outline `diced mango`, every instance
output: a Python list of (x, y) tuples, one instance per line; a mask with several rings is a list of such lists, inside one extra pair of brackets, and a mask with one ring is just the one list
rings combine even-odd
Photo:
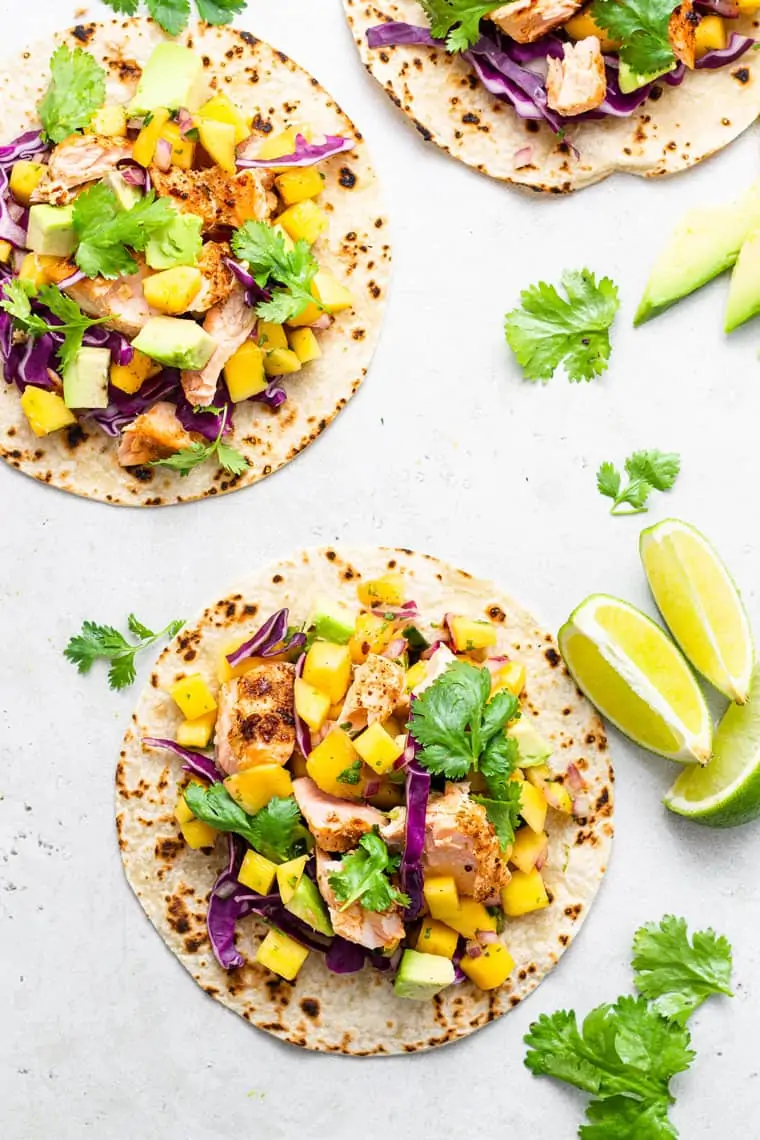
[(406, 692), (410, 692), (426, 678), (428, 669), (427, 662), (421, 659), (406, 672), (405, 685)]
[(198, 123), (199, 136), (201, 144), (213, 162), (219, 165), (225, 173), (232, 175), (237, 174), (236, 156), (236, 129), (233, 124), (207, 119), (200, 119)]
[(189, 822), (195, 818), (185, 799), (184, 792), (179, 797), (176, 804), (174, 812), (174, 817), (179, 824), (183, 825)]
[(291, 330), (287, 338), (290, 347), (302, 364), (308, 364), (322, 356), (322, 352), (318, 341), (312, 329), (308, 328)]
[(401, 605), (405, 599), (405, 583), (401, 574), (388, 574), (380, 578), (360, 583), (357, 588), (357, 595), (360, 602), (369, 608), (380, 608), (384, 605), (395, 606)]
[(521, 802), (520, 813), (526, 824), (535, 832), (540, 833), (544, 830), (547, 812), (547, 802), (541, 790), (532, 783), (525, 781), (521, 785)]
[(58, 274), (56, 269), (63, 264), (68, 265), (65, 259), (52, 256), (33, 253), (27, 253), (23, 260), (18, 275), (20, 280), (28, 281), (38, 289), (47, 284), (55, 283)]
[(377, 791), (366, 797), (371, 805), (383, 811), (391, 811), (394, 807), (403, 806), (405, 799), (404, 785), (386, 780), (381, 783)]
[(157, 375), (162, 371), (163, 366), (138, 350), (134, 350), (132, 359), (129, 364), (124, 365), (112, 363), (110, 370), (110, 383), (115, 387), (128, 394), (135, 394), (147, 380)]
[(297, 678), (295, 682), (295, 706), (296, 712), (312, 731), (317, 732), (321, 729), (327, 718), (330, 708), (330, 697), (301, 678)]
[(11, 243), (5, 240), (0, 240), (0, 263), (6, 265), (10, 262), (14, 248)]
[(238, 876), (239, 882), (248, 887), (256, 893), (264, 895), (269, 894), (276, 876), (278, 866), (253, 850), (248, 850), (244, 856)]
[(184, 136), (178, 123), (174, 121), (168, 121), (162, 129), (160, 137), (171, 144), (171, 164), (179, 169), (190, 170), (193, 166), (195, 157), (196, 143), (193, 139)]
[(249, 339), (239, 348), (227, 362), (224, 368), (225, 380), (231, 400), (236, 403), (250, 398), (265, 390), (269, 384), (264, 369), (264, 354), (261, 348), (253, 341)]
[(295, 243), (280, 225), (274, 224), (271, 228), (282, 237), (283, 242), (285, 249), (289, 252), (293, 250), (295, 246)]
[(302, 366), (298, 357), (291, 349), (276, 349), (265, 354), (264, 361), (265, 372), (267, 376), (279, 376), (292, 374), (301, 370)]
[(304, 240), (311, 245), (328, 229), (329, 223), (328, 217), (324, 210), (309, 198), (287, 208), (283, 213), (278, 216), (277, 221), (294, 241)]
[(282, 932), (273, 928), (268, 933), (260, 945), (256, 955), (256, 962), (289, 981), (294, 980), (309, 955), (309, 950)]
[(144, 167), (150, 166), (154, 161), (156, 146), (164, 128), (170, 118), (170, 114), (167, 109), (159, 108), (154, 111), (146, 124), (141, 130), (133, 145), (133, 160)]
[(497, 670), (492, 679), (492, 692), (494, 693), (502, 690), (506, 690), (516, 697), (520, 696), (525, 686), (526, 676), (525, 666), (517, 662), (510, 661)]
[(548, 765), (543, 764), (539, 765), (529, 766), (526, 771), (528, 781), (535, 786), (543, 790), (545, 783), (552, 778), (552, 773)]
[(496, 942), (484, 946), (480, 955), (474, 958), (466, 954), (461, 959), (460, 966), (463, 972), (482, 990), (490, 990), (501, 986), (506, 980), (515, 968), (515, 961), (507, 949), (502, 943)]
[(326, 641), (319, 640), (314, 642), (307, 654), (302, 675), (304, 680), (328, 696), (331, 704), (337, 703), (346, 695), (351, 679), (351, 658), (348, 646)]
[(262, 349), (266, 352), (276, 349), (285, 349), (289, 348), (288, 339), (285, 331), (283, 325), (264, 321), (258, 322), (257, 331), (258, 343)]
[(360, 613), (356, 620), (355, 633), (348, 643), (352, 661), (356, 664), (364, 663), (370, 653), (382, 654), (394, 638), (394, 622), (371, 613)]
[(182, 722), (177, 730), (176, 739), (178, 744), (184, 747), (194, 749), (203, 749), (208, 747), (213, 735), (217, 717), (217, 711), (213, 710), (194, 720), (186, 720)]
[(148, 304), (162, 313), (175, 316), (186, 312), (190, 307), (191, 303), (200, 291), (203, 279), (200, 269), (189, 266), (179, 266), (147, 276), (143, 282), (143, 293)]
[(63, 398), (54, 392), (32, 386), (27, 386), (20, 399), (21, 408), (26, 416), (31, 429), (36, 436), (41, 437), (77, 422), (75, 416), (65, 404)]
[(572, 40), (576, 41), (590, 37), (596, 37), (600, 42), (602, 52), (615, 51), (620, 47), (621, 41), (612, 38), (596, 23), (589, 7), (569, 19), (564, 25), (564, 29)]
[(517, 917), (546, 907), (549, 901), (545, 886), (539, 870), (534, 869), (526, 873), (519, 870), (513, 872), (511, 879), (501, 890), (502, 906), (505, 914), (509, 917)]
[(306, 758), (296, 750), (291, 757), (289, 763), (289, 767), (293, 779), (308, 775)]
[(277, 866), (276, 873), (279, 892), (283, 903), (287, 904), (291, 899), (304, 872), (308, 859), (308, 855), (302, 855)]
[(455, 879), (451, 876), (434, 876), (424, 879), (423, 892), (431, 917), (448, 922), (449, 916), (458, 913), (460, 906), (460, 901)]
[(752, 12), (756, 11), (760, 4), (757, 0), (735, 0), (737, 7), (743, 12)]
[(313, 292), (329, 314), (333, 315), (353, 307), (353, 297), (349, 289), (340, 283), (330, 271), (321, 268), (316, 274), (313, 284)]
[(397, 760), (403, 755), (404, 747), (391, 736), (380, 723), (375, 722), (353, 740), (354, 747), (364, 762), (376, 772), (382, 775), (392, 770)]
[(546, 854), (548, 847), (548, 838), (545, 832), (535, 832), (527, 826), (522, 826), (516, 833), (510, 857), (510, 861), (522, 872), (527, 873), (533, 869), (537, 861)]
[(438, 920), (427, 917), (423, 920), (417, 939), (415, 947), (418, 951), (451, 959), (456, 950), (459, 937), (458, 933), (448, 926)]
[(543, 787), (543, 794), (549, 806), (558, 811), (565, 814), (572, 814), (573, 801), (571, 796), (564, 784), (556, 780), (546, 781)]
[(496, 644), (496, 629), (487, 622), (471, 620), (460, 616), (451, 616), (448, 621), (454, 643), (455, 650), (460, 653), (487, 648)]
[(219, 833), (211, 826), (201, 820), (193, 819), (181, 825), (181, 831), (188, 846), (192, 849), (199, 849), (213, 846)]
[(22, 206), (27, 207), (31, 204), (31, 198), (32, 194), (39, 184), (48, 169), (46, 165), (30, 161), (22, 160), (15, 163), (11, 171), (9, 184), (11, 193), (16, 201)]
[(351, 768), (359, 758), (350, 738), (341, 728), (335, 726), (326, 738), (311, 751), (306, 764), (308, 774), (323, 792), (345, 798), (361, 798), (364, 781), (360, 780), (359, 784), (349, 784), (339, 781), (338, 777), (346, 770)]
[(194, 720), (217, 709), (217, 703), (202, 675), (198, 673), (184, 678), (173, 685), (169, 692), (187, 720)]
[(235, 128), (235, 143), (239, 144), (245, 141), (250, 135), (250, 129), (243, 115), (226, 94), (220, 92), (216, 94), (203, 105), (197, 113), (199, 119), (210, 120), (229, 124)]
[(475, 938), (479, 931), (496, 932), (496, 921), (483, 904), (471, 898), (460, 898), (459, 906), (455, 912), (444, 916), (446, 924), (465, 937), (469, 939)]
[(697, 60), (712, 50), (721, 50), (725, 48), (727, 43), (727, 27), (725, 22), (718, 14), (703, 15), (695, 30), (695, 54)]
[(125, 107), (119, 104), (103, 106), (95, 112), (91, 119), (89, 133), (113, 137), (127, 137), (127, 116)]
[(224, 780), (224, 784), (231, 797), (250, 815), (254, 815), (267, 805), (273, 797), (287, 797), (292, 794), (292, 781), (287, 769), (277, 764), (261, 763), (230, 776)]
[(227, 660), (227, 656), (235, 652), (246, 641), (250, 640), (250, 633), (243, 637), (239, 637), (233, 640), (225, 642), (218, 651), (217, 666), (217, 677), (220, 684), (224, 684), (233, 679), (242, 676), (251, 671), (257, 664), (256, 660), (249, 657), (233, 668)]
[(275, 185), (280, 197), (287, 207), (306, 200), (316, 198), (322, 191), (324, 187), (324, 179), (321, 173), (314, 167), (292, 169), (279, 175), (275, 180)]

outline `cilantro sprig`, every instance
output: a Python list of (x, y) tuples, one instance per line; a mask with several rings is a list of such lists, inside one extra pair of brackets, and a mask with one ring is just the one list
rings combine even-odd
[(420, 0), (428, 18), (433, 37), (446, 40), (447, 51), (454, 53), (465, 51), (480, 39), (480, 20), (495, 8), (493, 3), (474, 2), (474, 0)]
[(340, 772), (336, 780), (347, 785), (355, 785), (359, 784), (361, 777), (361, 772), (362, 764), (361, 760), (356, 760), (348, 767)]
[[(146, 0), (146, 7), (149, 14), (169, 35), (177, 35), (187, 26), (191, 10), (190, 0)], [(235, 15), (243, 11), (247, 5), (247, 0), (195, 0), (199, 18), (212, 25), (222, 25), (230, 23)], [(104, 0), (117, 13), (133, 16), (137, 15), (142, 0)]]
[(628, 481), (623, 487), (621, 472), (610, 461), (600, 464), (596, 478), (598, 491), (604, 496), (613, 500), (611, 515), (632, 515), (644, 513), (648, 510), (646, 503), (653, 490), (664, 492), (672, 488), (680, 472), (680, 456), (676, 453), (667, 453), (654, 449), (634, 452), (624, 463)]
[(374, 833), (368, 833), (362, 837), (357, 848), (342, 858), (340, 870), (328, 875), (329, 884), (344, 911), (353, 903), (358, 901), (365, 909), (376, 912), (385, 912), (395, 903), (405, 907), (410, 903), (409, 896), (398, 890), (387, 877), (398, 869), (401, 857), (391, 855), (382, 839)]
[[(14, 327), (31, 338), (36, 339), (50, 333), (62, 335), (64, 340), (57, 348), (57, 356), (63, 371), (72, 363), (82, 346), (83, 338), (89, 328), (105, 323), (109, 318), (93, 319), (84, 314), (76, 303), (65, 295), (56, 285), (48, 284), (37, 290), (32, 283), (17, 278), (6, 281), (0, 294), (0, 307), (12, 317)], [(58, 320), (54, 324), (32, 309), (32, 300), (36, 300), (50, 311)]]
[(248, 221), (232, 236), (232, 248), (237, 258), (247, 263), (256, 282), (262, 288), (274, 283), (270, 300), (259, 302), (255, 308), (257, 315), (266, 321), (280, 324), (297, 317), (311, 304), (323, 308), (313, 295), (312, 284), (320, 266), (308, 243), (303, 240), (296, 241), (292, 249), (287, 249), (282, 234), (264, 222)]
[(652, 1003), (653, 1008), (670, 1020), (683, 1025), (690, 1016), (709, 996), (720, 993), (731, 996), (732, 950), (726, 938), (718, 935), (711, 929), (695, 932), (690, 942), (686, 920), (666, 915), (659, 924), (646, 924), (636, 932), (633, 946), (634, 954), (632, 962), (637, 990)]
[(136, 676), (135, 658), (137, 654), (150, 647), (161, 639), (174, 637), (184, 625), (184, 620), (171, 621), (162, 631), (154, 632), (139, 621), (133, 613), (128, 616), (128, 632), (138, 639), (137, 643), (129, 643), (125, 636), (113, 627), (89, 621), (83, 622), (81, 633), (71, 638), (64, 650), (65, 658), (76, 666), (80, 674), (88, 674), (96, 660), (109, 660), (108, 682), (111, 689), (120, 690), (132, 684)]
[(676, 61), (669, 38), (669, 21), (680, 0), (595, 0), (591, 8), (591, 17), (597, 25), (605, 30), (612, 39), (620, 41), (619, 57), (636, 74), (642, 76), (660, 74), (675, 65)]
[(309, 848), (311, 841), (310, 835), (304, 824), (298, 805), (293, 797), (275, 797), (255, 815), (250, 815), (234, 800), (222, 783), (215, 783), (207, 787), (197, 784), (190, 784), (184, 794), (189, 808), (196, 817), (219, 831), (235, 833), (247, 840), (254, 849), (266, 858), (278, 864), (303, 853)]
[(102, 277), (110, 279), (136, 273), (140, 267), (130, 251), (144, 251), (149, 240), (170, 225), (177, 216), (169, 198), (157, 198), (153, 189), (128, 210), (121, 209), (116, 194), (104, 183), (97, 183), (76, 197), (73, 212), (73, 223), (78, 242), (75, 258), (77, 265), (89, 277)]
[[(224, 436), (229, 410), (225, 407), (222, 412), (222, 417), (219, 432), (215, 440), (204, 443), (195, 440), (187, 447), (181, 449), (169, 457), (154, 461), (149, 465), (165, 467), (178, 472), (181, 477), (188, 476), (196, 467), (214, 457), (223, 470), (232, 475), (240, 475), (250, 466), (249, 461), (240, 451), (224, 441)], [(218, 412), (219, 408), (200, 408), (201, 412)]]
[(92, 116), (105, 102), (106, 90), (106, 73), (89, 52), (77, 47), (72, 50), (65, 43), (55, 51), (50, 61), (51, 77), (47, 91), (38, 104), (37, 110), (46, 139), (57, 144), (75, 132), (83, 130), (89, 126)]
[(542, 281), (521, 292), (521, 305), (505, 316), (505, 333), (507, 341), (528, 380), (548, 382), (562, 363), (570, 382), (588, 381), (606, 371), (611, 351), (609, 331), (619, 307), (618, 290), (610, 278), (604, 277), (597, 282), (595, 275), (586, 268), (579, 271), (564, 271), (560, 281), (567, 297), (562, 297), (555, 286)]

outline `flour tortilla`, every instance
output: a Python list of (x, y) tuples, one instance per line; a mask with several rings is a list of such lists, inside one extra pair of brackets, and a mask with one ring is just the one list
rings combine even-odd
[[(277, 412), (250, 401), (237, 406), (233, 442), (250, 460), (251, 466), (236, 479), (210, 461), (183, 478), (165, 468), (124, 469), (117, 464), (117, 443), (94, 426), (84, 432), (77, 426), (37, 440), (21, 410), (18, 388), (0, 381), (0, 456), (23, 473), (63, 490), (115, 505), (156, 506), (189, 501), (242, 488), (278, 470), (316, 439), (357, 391), (368, 369), (379, 336), (388, 288), (391, 252), (379, 186), (362, 138), (357, 129), (317, 81), (283, 54), (246, 32), (199, 25), (178, 38), (208, 59), (208, 70), (216, 85), (243, 108), (259, 115), (253, 127), (263, 138), (294, 123), (307, 122), (317, 134), (340, 135), (358, 140), (356, 148), (319, 166), (327, 178), (320, 202), (332, 214), (328, 240), (321, 239), (317, 250), (322, 263), (351, 288), (356, 308), (339, 315), (331, 329), (319, 336), (324, 357), (284, 380), (289, 399)], [(108, 96), (124, 102), (135, 90), (140, 68), (163, 37), (156, 24), (146, 19), (121, 19), (102, 24), (89, 23), (36, 44), (0, 73), (0, 142), (8, 142), (23, 130), (38, 125), (34, 109), (48, 82), (50, 55), (60, 42), (87, 48), (108, 71)]]
[[(366, 41), (367, 29), (390, 20), (428, 27), (427, 17), (417, 0), (342, 0), (362, 61), (398, 107), (408, 116), (423, 137), (484, 174), (537, 191), (562, 193), (585, 187), (619, 171), (652, 178), (684, 170), (727, 146), (760, 115), (760, 54), (751, 49), (736, 62), (718, 70), (703, 69), (689, 73), (678, 88), (658, 83), (639, 111), (629, 118), (611, 118), (569, 126), (561, 142), (547, 124), (521, 120), (510, 105), (487, 93), (466, 61), (443, 50), (404, 46), (370, 50)], [(754, 14), (731, 22), (731, 28), (742, 34), (756, 36), (760, 23)], [(530, 146), (531, 155), (519, 153)]]
[[(254, 573), (190, 624), (161, 655), (126, 736), (116, 772), (117, 831), (127, 878), (157, 932), (205, 991), (257, 1027), (307, 1049), (363, 1056), (425, 1050), (460, 1039), (505, 1013), (527, 996), (555, 965), (582, 925), (607, 867), (613, 830), (612, 775), (603, 726), (562, 665), (552, 637), (498, 588), (428, 556), (391, 548), (352, 549), (308, 551)], [(292, 621), (304, 620), (319, 597), (339, 597), (355, 607), (357, 580), (379, 576), (388, 569), (401, 570), (408, 584), (407, 598), (416, 600), (425, 621), (437, 621), (448, 610), (493, 622), (502, 648), (526, 664), (528, 678), (525, 714), (554, 745), (558, 770), (573, 761), (589, 784), (582, 797), (587, 816), (578, 820), (550, 811), (550, 853), (544, 876), (554, 901), (545, 910), (508, 922), (504, 938), (518, 966), (504, 987), (486, 994), (466, 981), (426, 1003), (397, 999), (387, 978), (367, 966), (359, 975), (330, 975), (320, 955), (311, 954), (293, 986), (254, 963), (255, 950), (267, 927), (254, 916), (238, 923), (238, 946), (248, 964), (227, 974), (212, 956), (205, 929), (207, 897), (225, 861), (226, 844), (219, 840), (212, 856), (186, 849), (172, 814), (184, 778), (178, 758), (141, 745), (143, 736), (174, 738), (181, 716), (166, 691), (181, 676), (199, 671), (215, 680), (219, 647), (238, 636), (243, 639), (277, 608), (290, 607)]]

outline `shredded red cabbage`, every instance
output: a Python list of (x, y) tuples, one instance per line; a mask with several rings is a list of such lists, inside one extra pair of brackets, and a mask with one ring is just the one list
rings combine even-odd
[(253, 402), (261, 402), (267, 405), (273, 412), (288, 400), (287, 393), (280, 383), (278, 379), (272, 379), (265, 390), (252, 398)]
[(325, 963), (329, 971), (336, 974), (349, 974), (359, 972), (364, 966), (367, 955), (366, 949), (356, 943), (350, 942), (336, 935), (326, 953)]
[(247, 845), (240, 837), (230, 833), (228, 837), (228, 858), (226, 866), (217, 879), (210, 894), (207, 910), (207, 929), (212, 950), (220, 965), (228, 970), (244, 965), (244, 958), (237, 949), (235, 943), (236, 922), (242, 914), (242, 908), (235, 892), (242, 889), (238, 881), (238, 876)]
[(274, 613), (252, 637), (231, 654), (227, 655), (227, 660), (233, 668), (249, 658), (254, 656), (266, 658), (276, 656), (302, 648), (306, 642), (306, 634), (299, 632), (288, 636), (288, 624), (289, 610), (285, 608)]
[(416, 919), (424, 907), (422, 857), (424, 848), (426, 815), (431, 785), (431, 775), (415, 759), (419, 746), (410, 734), (405, 755), (406, 785), (406, 814), (404, 851), (400, 868), (402, 890), (410, 897), (410, 903), (405, 912), (405, 920), (410, 921)]
[(269, 159), (238, 157), (237, 164), (240, 169), (255, 168), (288, 167), (294, 168), (312, 166), (354, 148), (356, 144), (353, 140), (338, 136), (326, 135), (324, 143), (311, 143), (300, 133), (296, 136), (294, 153)]
[[(296, 711), (295, 716), (295, 727), (296, 743), (302, 754), (305, 758), (309, 756), (311, 751), (311, 734), (309, 728), (305, 722)], [(299, 657), (296, 667), (296, 678), (302, 677), (306, 658), (306, 654), (304, 653)]]
[(48, 143), (44, 141), (40, 130), (30, 130), (20, 135), (9, 144), (0, 148), (0, 167), (6, 168), (21, 160), (30, 160), (48, 153), (50, 148)]
[(95, 423), (110, 437), (118, 438), (126, 427), (160, 400), (176, 400), (180, 399), (179, 376), (175, 370), (166, 369), (154, 377), (147, 380), (136, 394), (130, 396), (111, 386), (109, 393), (111, 401), (106, 409), (90, 409), (81, 414)]
[(221, 781), (224, 777), (217, 767), (213, 759), (200, 753), (185, 748), (176, 742), (169, 739), (160, 738), (144, 737), (141, 743), (153, 748), (165, 749), (175, 754), (183, 760), (183, 770), (213, 783)]
[[(7, 241), (19, 249), (25, 249), (27, 240), (27, 225), (14, 217), (11, 206), (15, 205), (10, 196), (9, 179), (6, 170), (0, 165), (0, 239)], [(25, 212), (21, 213), (20, 217), (25, 217)]]
[(739, 58), (756, 43), (754, 38), (733, 33), (724, 49), (713, 49), (696, 61), (695, 68), (700, 69), (716, 69), (733, 62)]
[(225, 257), (224, 262), (238, 280), (246, 289), (246, 302), (252, 309), (257, 303), (271, 300), (271, 291), (259, 286), (254, 277), (244, 265), (230, 257)]
[(125, 365), (130, 364), (134, 356), (134, 350), (128, 339), (123, 334), (102, 325), (92, 327), (85, 332), (83, 339), (83, 343), (88, 346), (103, 347), (109, 348), (113, 362), (118, 365)]

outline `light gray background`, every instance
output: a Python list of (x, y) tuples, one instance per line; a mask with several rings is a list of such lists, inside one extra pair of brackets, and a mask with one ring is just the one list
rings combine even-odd
[[(760, 836), (756, 827), (715, 834), (668, 816), (659, 801), (675, 770), (612, 735), (617, 772), (617, 841), (610, 875), (578, 943), (536, 995), (501, 1022), (448, 1049), (408, 1059), (354, 1061), (301, 1053), (253, 1030), (200, 992), (154, 934), (123, 879), (114, 836), (112, 790), (115, 755), (138, 690), (109, 694), (103, 672), (82, 680), (62, 658), (62, 647), (85, 618), (121, 625), (132, 607), (148, 624), (191, 615), (247, 569), (306, 545), (344, 541), (411, 545), (497, 579), (555, 629), (588, 593), (603, 589), (650, 608), (637, 555), (639, 520), (611, 519), (593, 484), (597, 464), (647, 446), (681, 451), (684, 472), (673, 494), (657, 499), (646, 523), (675, 512), (709, 534), (737, 577), (757, 629), (760, 612), (755, 486), (760, 373), (756, 324), (725, 339), (720, 330), (727, 282), (719, 281), (639, 332), (630, 322), (654, 255), (684, 208), (729, 197), (758, 174), (756, 132), (695, 172), (655, 185), (620, 177), (565, 200), (527, 197), (476, 175), (423, 143), (361, 69), (337, 0), (252, 0), (240, 23), (292, 55), (326, 84), (366, 134), (385, 185), (395, 244), (395, 281), (380, 351), (365, 388), (316, 446), (268, 482), (223, 500), (159, 511), (118, 511), (53, 492), (4, 468), (0, 472), (0, 1134), (7, 1140), (215, 1140), (227, 1136), (322, 1140), (482, 1136), (570, 1138), (581, 1117), (581, 1099), (522, 1068), (522, 1036), (537, 1014), (566, 1005), (585, 1010), (628, 989), (630, 939), (637, 924), (672, 911), (725, 932), (735, 945), (737, 997), (711, 1003), (692, 1023), (699, 1056), (690, 1075), (678, 1080), (675, 1120), (686, 1138), (758, 1134), (757, 992)], [(614, 277), (623, 291), (611, 370), (604, 379), (574, 387), (558, 376), (547, 388), (522, 383), (502, 340), (502, 316), (529, 282), (585, 265)], [(73, 9), (59, 0), (2, 0), (2, 50), (13, 56), (27, 39), (72, 19)]]

